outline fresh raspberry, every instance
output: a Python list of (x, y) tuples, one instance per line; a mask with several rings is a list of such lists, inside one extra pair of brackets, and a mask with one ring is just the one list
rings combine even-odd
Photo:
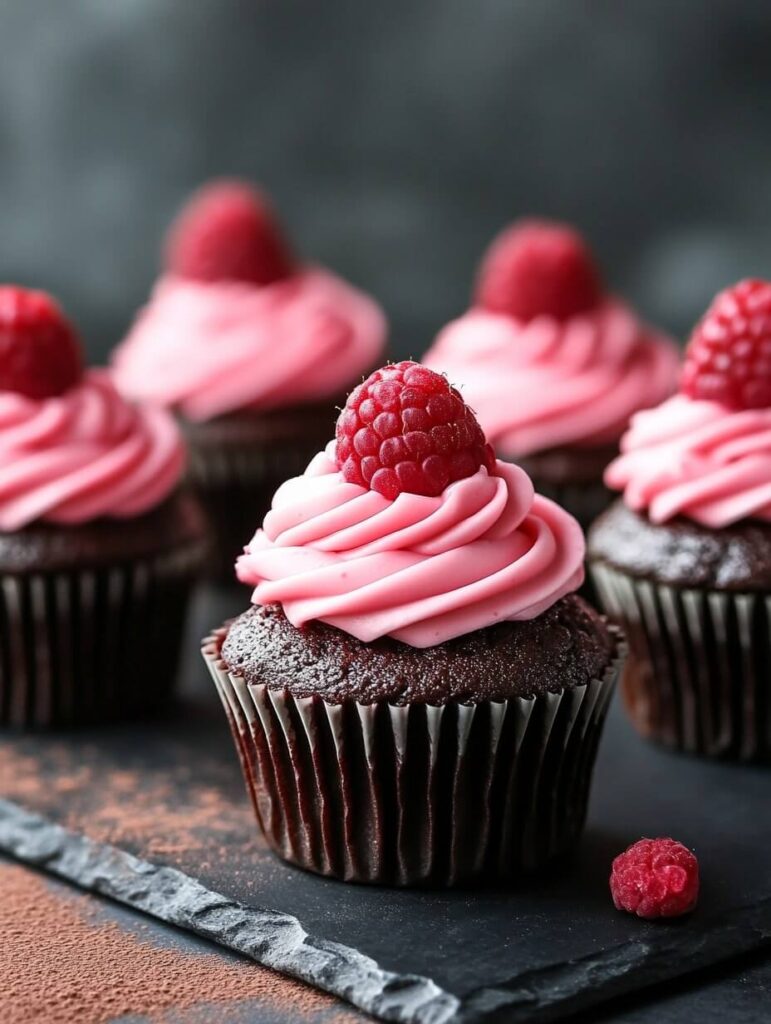
[(560, 320), (588, 311), (599, 304), (602, 294), (600, 280), (592, 256), (579, 234), (567, 225), (537, 220), (525, 220), (509, 226), (494, 240), (483, 259), (477, 282), (475, 298), (477, 304), (493, 312), (504, 313), (526, 323), (540, 315), (548, 315)]
[(203, 281), (235, 281), (266, 285), (289, 277), (294, 271), (294, 261), (278, 227), (268, 200), (259, 191), (244, 183), (232, 181), (211, 183), (196, 193), (182, 211), (170, 229), (166, 244), (166, 266), (170, 272), (185, 278)]
[(336, 434), (336, 459), (346, 481), (368, 487), (393, 500), (402, 492), (437, 497), (449, 483), (471, 476), (483, 465), (492, 473), (495, 467), (495, 455), (473, 413), (465, 404), (458, 391), (449, 384), (445, 377), (412, 361), (405, 361), (379, 369), (352, 391), (337, 421)]
[(46, 293), (15, 286), (0, 286), (0, 391), (12, 391), (33, 399), (42, 399), (60, 395), (78, 383), (82, 375), (82, 355), (79, 338), (57, 303)]
[(771, 408), (771, 282), (749, 278), (719, 293), (695, 329), (687, 348), (681, 381), (681, 391), (693, 398), (717, 401), (732, 409)]
[(635, 843), (613, 861), (610, 882), (611, 893), (616, 907), (646, 919), (679, 916), (692, 910), (696, 905), (699, 888), (699, 869), (697, 860), (693, 853), (680, 843), (670, 838), (644, 839)]

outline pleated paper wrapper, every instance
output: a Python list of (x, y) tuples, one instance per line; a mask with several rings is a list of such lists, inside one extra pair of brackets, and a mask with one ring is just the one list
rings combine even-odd
[(302, 474), (320, 446), (313, 441), (308, 444), (291, 447), (274, 445), (258, 446), (231, 446), (224, 444), (207, 447), (191, 445), (189, 473), (190, 481), (197, 493), (206, 514), (210, 537), (210, 551), (207, 560), (207, 575), (220, 582), (233, 583), (235, 560), (251, 539), (262, 518), (270, 508), (272, 498), (278, 486), (288, 478)]
[(626, 707), (639, 733), (672, 748), (688, 753), (745, 760), (768, 760), (771, 755), (771, 595), (678, 587), (631, 576), (597, 560), (591, 565), (591, 575), (605, 611), (624, 628), (631, 649), (621, 686)]
[(258, 822), (270, 846), (280, 857), (307, 870), (349, 881), (407, 886), (421, 884), (448, 886), (479, 880), (512, 879), (572, 851), (582, 832), (598, 742), (623, 655), (623, 644), (614, 630), (614, 658), (601, 678), (557, 694), (469, 705), (452, 702), (442, 706), (344, 703), (331, 705), (318, 696), (295, 697), (286, 690), (248, 683), (227, 669), (219, 654), (227, 632), (226, 626), (204, 641), (203, 653), (226, 711)]
[(192, 544), (156, 557), (108, 567), (51, 572), (23, 572), (0, 575), (0, 725), (26, 729), (62, 728), (126, 719), (157, 712), (170, 702), (188, 601), (202, 556), (201, 544)]
[(604, 485), (601, 480), (594, 482), (567, 482), (556, 484), (541, 478), (536, 473), (531, 475), (536, 492), (554, 501), (574, 516), (585, 532), (597, 517), (609, 507), (613, 500), (613, 494)]

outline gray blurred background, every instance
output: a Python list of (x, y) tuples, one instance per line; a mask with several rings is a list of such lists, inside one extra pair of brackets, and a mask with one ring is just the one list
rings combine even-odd
[(399, 354), (420, 354), (441, 323), (464, 308), (479, 252), (502, 223), (525, 212), (572, 219), (587, 233), (613, 286), (629, 295), (648, 316), (678, 333), (685, 331), (717, 288), (745, 274), (771, 275), (771, 2), (763, 0), (311, 0), (0, 0), (0, 278), (51, 288), (81, 323), (93, 358), (101, 358), (121, 334), (155, 278), (161, 234), (185, 193), (212, 174), (247, 175), (273, 193), (296, 247), (378, 295), (391, 315), (393, 346)]

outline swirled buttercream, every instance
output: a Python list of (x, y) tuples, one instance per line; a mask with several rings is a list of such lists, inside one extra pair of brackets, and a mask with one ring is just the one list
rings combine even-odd
[(178, 410), (189, 419), (200, 421), (245, 408), (264, 410), (335, 398), (377, 362), (383, 350), (386, 327), (383, 313), (373, 300), (334, 275), (322, 269), (309, 269), (266, 287), (234, 282), (200, 282), (167, 275), (161, 278), (149, 302), (114, 355), (117, 385), (130, 397)]
[(623, 491), (624, 502), (635, 511), (646, 510), (651, 521), (659, 524), (681, 514), (707, 527), (719, 528), (746, 518), (754, 518), (771, 521), (771, 409), (730, 410), (719, 403), (677, 395), (658, 407), (636, 415), (621, 444), (622, 454), (606, 469), (605, 480), (610, 488)]
[(137, 516), (161, 503), (177, 485), (184, 470), (184, 447), (175, 423), (165, 410), (135, 407), (118, 393), (107, 370), (87, 371), (80, 384), (57, 397), (35, 400), (10, 391), (0, 391), (0, 530), (11, 532), (39, 519), (69, 525), (104, 517), (127, 518)]
[(594, 310), (560, 321), (544, 315), (524, 324), (511, 317), (475, 307), (443, 329), (423, 360), (425, 365), (448, 374), (473, 409), (490, 442), (503, 456), (517, 458), (563, 446), (597, 446), (617, 442), (634, 411), (659, 403), (673, 391), (677, 377), (678, 355), (672, 341), (644, 326), (624, 304), (610, 298)]
[(498, 462), (494, 476), (481, 467), (475, 475), (449, 485), (438, 498), (402, 493), (394, 501), (358, 485), (345, 482), (335, 463), (333, 442), (310, 463), (304, 475), (288, 481), (276, 492), (271, 511), (237, 563), (238, 579), (254, 587), (254, 604), (280, 603), (288, 619), (297, 627), (313, 619), (326, 622), (365, 642), (387, 635), (415, 647), (429, 647), (502, 620), (532, 619), (583, 582), (584, 537), (576, 521), (559, 506), (535, 493), (528, 475), (517, 466)]

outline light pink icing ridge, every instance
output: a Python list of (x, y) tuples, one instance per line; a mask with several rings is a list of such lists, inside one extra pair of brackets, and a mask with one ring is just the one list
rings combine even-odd
[(646, 510), (651, 522), (662, 523), (680, 514), (710, 528), (719, 528), (746, 518), (754, 518), (771, 521), (771, 409), (731, 410), (719, 403), (677, 395), (655, 409), (636, 414), (621, 444), (622, 453), (607, 469), (604, 479), (610, 488), (623, 491), (625, 503), (635, 511)]
[(254, 587), (254, 604), (280, 603), (288, 619), (298, 627), (311, 620), (324, 621), (366, 642), (388, 635), (415, 647), (425, 648), (498, 622), (533, 618), (583, 583), (584, 538), (578, 523), (558, 505), (535, 493), (528, 475), (515, 465), (498, 462), (496, 476), (481, 467), (474, 476), (450, 484), (438, 498), (404, 493), (392, 501), (364, 487), (344, 481), (334, 460), (334, 441), (309, 464), (304, 475), (287, 481), (275, 494), (273, 506), (237, 564), (238, 579)]
[(7, 391), (0, 391), (0, 531), (13, 532), (38, 519), (63, 524), (75, 524), (103, 517), (126, 518), (137, 516), (161, 503), (177, 485), (184, 470), (184, 447), (177, 427), (170, 415), (162, 410), (136, 407), (119, 394), (106, 370), (88, 370), (80, 384), (58, 397), (37, 400)]
[(159, 280), (149, 302), (114, 355), (115, 376), (122, 390), (133, 398), (176, 409), (192, 420), (201, 421), (246, 408), (262, 410), (336, 398), (379, 361), (385, 344), (386, 324), (382, 311), (372, 299), (326, 270), (310, 268), (284, 281), (261, 287), (235, 282), (199, 282), (166, 275)]
[(443, 329), (423, 360), (424, 364), (449, 376), (474, 410), (490, 442), (503, 456), (516, 458), (562, 446), (596, 446), (617, 442), (634, 411), (657, 404), (672, 393), (676, 384), (679, 360), (676, 347), (669, 339), (642, 324), (627, 306), (610, 298), (595, 310), (560, 321), (545, 315), (525, 324), (511, 317), (475, 307)]

